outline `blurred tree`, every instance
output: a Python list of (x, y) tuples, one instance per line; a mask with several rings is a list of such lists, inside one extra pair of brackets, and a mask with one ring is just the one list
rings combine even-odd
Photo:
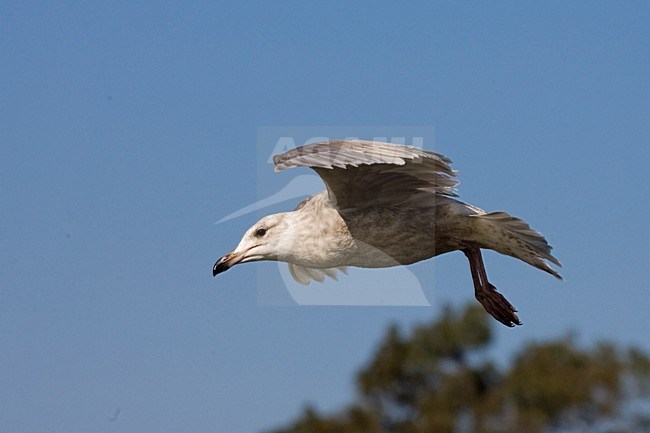
[(394, 326), (390, 328), (371, 360), (358, 376), (359, 401), (340, 413), (323, 416), (310, 407), (290, 426), (275, 433), (521, 433), (589, 432), (610, 433), (650, 432), (650, 356), (635, 348), (624, 351), (608, 343), (601, 343), (590, 349), (581, 348), (570, 338), (549, 342), (528, 344), (515, 357), (509, 368), (504, 371), (499, 370), (489, 358), (486, 351), (492, 341), (491, 323), (480, 307), (472, 306), (460, 311), (447, 308), (440, 319), (429, 325), (416, 327), (407, 337)]

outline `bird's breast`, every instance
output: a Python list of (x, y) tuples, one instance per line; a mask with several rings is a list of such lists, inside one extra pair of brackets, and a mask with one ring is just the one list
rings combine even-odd
[[(457, 218), (455, 213), (448, 214), (444, 206), (418, 208), (420, 207), (376, 207), (347, 210), (339, 212), (336, 208), (314, 202), (297, 211), (303, 213), (300, 223), (302, 235), (296, 244), (291, 262), (307, 267), (324, 268), (343, 266), (353, 266), (373, 268), (386, 267), (415, 263), (458, 248), (457, 244), (450, 240), (450, 235)], [(308, 209), (312, 206), (319, 206), (315, 209)]]

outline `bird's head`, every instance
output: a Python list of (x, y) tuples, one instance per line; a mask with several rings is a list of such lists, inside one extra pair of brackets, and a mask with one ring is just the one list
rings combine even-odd
[(282, 251), (286, 250), (287, 244), (291, 243), (291, 233), (289, 229), (289, 213), (280, 213), (267, 216), (263, 218), (246, 231), (237, 247), (232, 251), (222, 257), (214, 264), (213, 271), (213, 277), (227, 270), (238, 263), (242, 263), (265, 260), (278, 260), (282, 258)]

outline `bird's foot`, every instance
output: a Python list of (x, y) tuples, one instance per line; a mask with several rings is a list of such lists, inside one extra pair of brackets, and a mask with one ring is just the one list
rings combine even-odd
[(517, 310), (509, 302), (503, 295), (501, 295), (491, 283), (487, 282), (487, 287), (483, 287), (475, 293), (476, 298), (483, 306), (485, 310), (501, 323), (509, 327), (522, 324), (516, 314)]

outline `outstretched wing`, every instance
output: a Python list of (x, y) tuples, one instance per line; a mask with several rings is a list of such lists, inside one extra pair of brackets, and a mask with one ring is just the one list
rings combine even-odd
[(353, 140), (334, 140), (311, 144), (290, 150), (273, 158), (276, 172), (291, 167), (306, 166), (314, 169), (325, 182), (330, 198), (339, 209), (358, 208), (373, 206), (393, 206), (407, 203), (416, 206), (430, 205), (435, 194), (447, 196), (456, 196), (455, 188), (458, 182), (455, 176), (456, 172), (450, 168), (451, 161), (442, 155), (414, 147), (375, 141)]

